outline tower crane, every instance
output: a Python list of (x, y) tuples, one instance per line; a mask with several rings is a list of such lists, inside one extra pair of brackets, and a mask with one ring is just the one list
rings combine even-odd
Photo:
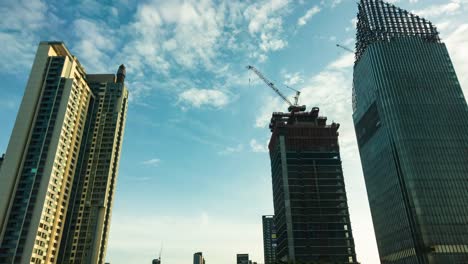
[(248, 66), (246, 67), (247, 69), (252, 71), (261, 79), (271, 88), (286, 102), (289, 104), (288, 111), (292, 113), (298, 112), (302, 112), (306, 110), (306, 106), (305, 105), (299, 106), (298, 103), (299, 97), (301, 92), (290, 87), (287, 87), (290, 89), (296, 92), (296, 94), (294, 97), (294, 103), (291, 102), (286, 96), (282, 94), (278, 88), (257, 69), (253, 66)]
[(355, 53), (355, 52), (347, 47), (344, 46), (340, 44), (336, 44), (336, 48), (337, 47), (341, 48), (351, 53)]

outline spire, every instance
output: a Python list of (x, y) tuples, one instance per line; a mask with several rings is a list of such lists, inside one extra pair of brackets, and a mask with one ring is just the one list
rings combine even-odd
[(356, 48), (355, 61), (358, 62), (369, 45), (373, 43), (385, 41), (390, 41), (395, 38), (413, 36), (419, 37), (429, 42), (440, 42), (439, 34), (434, 26), (427, 20), (381, 0), (360, 0), (358, 7), (358, 16), (356, 41)]
[(125, 78), (126, 74), (126, 69), (124, 65), (125, 64), (121, 64), (117, 72), (117, 83), (124, 83)]

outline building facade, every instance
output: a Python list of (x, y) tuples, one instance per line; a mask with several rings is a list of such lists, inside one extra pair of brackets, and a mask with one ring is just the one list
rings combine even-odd
[(202, 252), (198, 252), (194, 254), (193, 264), (204, 264), (205, 262), (205, 260), (203, 256)]
[(124, 82), (125, 74), (125, 68), (122, 64), (118, 71), (117, 77), (113, 74), (87, 75), (87, 82), (94, 96), (89, 106), (88, 115), (83, 137), (86, 141), (82, 143), (73, 185), (71, 202), (69, 204), (67, 214), (67, 221), (65, 226), (66, 234), (62, 240), (60, 255), (60, 263), (104, 263), (110, 224), (110, 220), (115, 191), (117, 176), (117, 172), (122, 144), (122, 139), (124, 132), (128, 95)]
[(4, 159), (4, 155), (3, 153), (1, 157), (0, 155), (0, 169), (1, 171), (1, 167)]
[[(0, 173), (0, 254), (0, 263), (59, 263), (58, 258), (65, 232), (69, 207), (74, 200), (73, 193), (76, 192), (75, 179), (78, 167), (82, 167), (83, 147), (87, 141), (86, 130), (90, 122), (90, 109), (96, 96), (87, 80), (88, 77), (79, 62), (61, 42), (41, 42), (38, 49), (12, 134)], [(109, 224), (102, 221), (99, 226)], [(87, 253), (92, 254), (92, 248)]]
[(236, 257), (236, 263), (239, 264), (249, 264), (249, 254), (237, 254)]
[(452, 263), (468, 263), (468, 156), (468, 107), (446, 47), (441, 41), (437, 30), (429, 21), (380, 0), (360, 0), (357, 31), (356, 57), (353, 86), (353, 116), (360, 154), (381, 262), (401, 264)]
[(275, 264), (276, 262), (276, 232), (274, 222), (274, 216), (268, 215), (264, 216), (262, 216), (263, 236), (264, 254), (264, 263), (267, 264)]
[(274, 208), (275, 214), (274, 219), (277, 238), (276, 258), (277, 262), (296, 263), (357, 263), (344, 183), (338, 140), (338, 132), (339, 124), (333, 123), (328, 126), (326, 117), (318, 117), (319, 109), (314, 107), (311, 112), (283, 113), (273, 113), (270, 125), (272, 133), (269, 145), (269, 149), (271, 161)]

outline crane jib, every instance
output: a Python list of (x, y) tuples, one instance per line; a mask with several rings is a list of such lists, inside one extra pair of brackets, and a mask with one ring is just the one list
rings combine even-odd
[(280, 91), (274, 84), (274, 83), (269, 80), (258, 70), (253, 66), (248, 65), (246, 69), (251, 70), (271, 88), (286, 102), (289, 104), (288, 111), (291, 112), (301, 112), (306, 110), (306, 106), (298, 106), (298, 102), (300, 94), (300, 92), (290, 87), (287, 87), (290, 89), (296, 91), (296, 96), (294, 96), (294, 104), (284, 95), (280, 92)]

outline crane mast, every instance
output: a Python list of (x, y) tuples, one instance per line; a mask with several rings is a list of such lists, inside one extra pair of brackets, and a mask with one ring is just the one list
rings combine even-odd
[(272, 89), (276, 92), (276, 94), (280, 96), (283, 100), (289, 104), (288, 111), (291, 112), (302, 112), (306, 110), (306, 105), (300, 106), (298, 104), (299, 97), (301, 92), (290, 87), (287, 87), (292, 90), (293, 90), (297, 93), (296, 94), (294, 98), (294, 104), (284, 95), (281, 92), (278, 88), (257, 69), (253, 66), (249, 65), (248, 67), (247, 65), (247, 69), (252, 71), (261, 79)]

